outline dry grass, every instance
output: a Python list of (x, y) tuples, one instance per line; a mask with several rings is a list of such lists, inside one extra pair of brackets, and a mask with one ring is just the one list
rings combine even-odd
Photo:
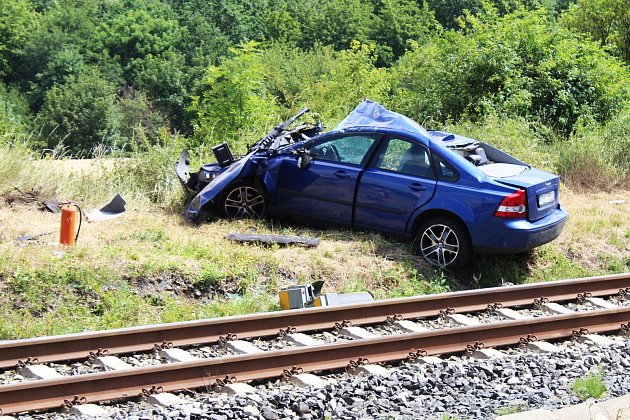
[(618, 190), (613, 192), (577, 193), (569, 191), (564, 191), (561, 196), (562, 203), (570, 213), (570, 218), (562, 234), (557, 241), (557, 246), (565, 253), (568, 258), (586, 268), (594, 271), (605, 270), (607, 262), (611, 257), (615, 260), (625, 261), (627, 265), (630, 261), (630, 190)]
[[(277, 290), (287, 285), (322, 280), (326, 281), (325, 292), (370, 290), (379, 298), (438, 292), (466, 287), (493, 286), (505, 280), (519, 283), (626, 271), (630, 270), (630, 221), (627, 217), (630, 191), (586, 194), (564, 191), (560, 198), (571, 215), (561, 238), (526, 255), (477, 258), (468, 272), (449, 277), (428, 267), (415, 255), (410, 245), (387, 239), (378, 234), (343, 230), (321, 230), (263, 221), (218, 221), (198, 227), (186, 223), (180, 216), (132, 195), (126, 216), (106, 222), (84, 223), (76, 246), (70, 249), (58, 247), (59, 216), (39, 210), (36, 201), (6, 203), (7, 190), (0, 197), (0, 309), (6, 316), (0, 320), (0, 338), (13, 338), (235, 314), (277, 308)], [(90, 209), (108, 202), (113, 192), (87, 184), (77, 187), (75, 182), (97, 182), (98, 176), (107, 173), (106, 164), (99, 162), (79, 168), (67, 162), (53, 165), (60, 165), (42, 185), (50, 185), (60, 178), (59, 172), (80, 174), (64, 178), (65, 198), (76, 190), (79, 202)], [(225, 234), (250, 232), (313, 236), (322, 240), (317, 248), (246, 245), (225, 240)], [(24, 234), (36, 234), (55, 232), (30, 242), (19, 242), (15, 239)], [(42, 200), (49, 191), (45, 188), (40, 188)], [(624, 200), (624, 204), (610, 204), (609, 200)]]

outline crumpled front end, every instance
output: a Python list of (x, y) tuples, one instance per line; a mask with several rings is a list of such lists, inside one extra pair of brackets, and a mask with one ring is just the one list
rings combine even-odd
[(226, 187), (239, 178), (242, 174), (244, 169), (248, 164), (253, 153), (246, 155), (228, 167), (225, 171), (220, 173), (205, 186), (191, 201), (187, 209), (184, 213), (184, 217), (190, 221), (199, 222), (203, 222), (207, 217), (212, 215), (212, 210), (214, 207), (212, 204)]

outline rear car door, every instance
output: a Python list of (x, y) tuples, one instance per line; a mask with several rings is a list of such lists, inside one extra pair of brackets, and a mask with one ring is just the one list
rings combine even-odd
[(409, 218), (414, 211), (431, 199), (435, 191), (437, 181), (428, 148), (418, 142), (404, 137), (390, 136), (382, 142), (376, 155), (361, 177), (357, 195), (354, 225), (358, 227), (379, 230), (403, 235), (406, 229)]
[(279, 211), (308, 219), (324, 221), (344, 226), (350, 226), (352, 222), (352, 212), (354, 195), (358, 179), (363, 166), (369, 157), (379, 135), (371, 133), (367, 134), (348, 133), (318, 139), (307, 145), (312, 160), (306, 168), (298, 168), (297, 159), (284, 159), (278, 177), (276, 205)]

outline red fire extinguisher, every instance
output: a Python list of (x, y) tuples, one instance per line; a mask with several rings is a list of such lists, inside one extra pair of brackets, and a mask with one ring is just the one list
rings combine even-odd
[[(74, 245), (78, 238), (82, 222), (82, 212), (79, 206), (71, 202), (65, 203), (61, 209), (60, 244), (70, 246)], [(76, 214), (79, 213), (79, 224), (75, 235)]]

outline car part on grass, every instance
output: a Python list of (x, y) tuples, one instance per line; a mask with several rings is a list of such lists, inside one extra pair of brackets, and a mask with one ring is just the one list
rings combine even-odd
[(375, 300), (371, 292), (336, 293), (331, 293), (321, 294), (321, 290), (325, 282), (320, 280), (311, 284), (291, 286), (281, 289), (279, 296), (280, 305), (282, 310), (316, 307), (334, 306), (369, 302)]
[(35, 240), (41, 238), (39, 237), (50, 235), (56, 233), (56, 231), (52, 231), (43, 233), (35, 234), (25, 234), (20, 236), (16, 238), (17, 241), (24, 242)]
[(57, 198), (56, 193), (53, 193), (52, 195), (43, 202), (43, 207), (49, 211), (54, 214), (58, 214), (61, 210), (60, 208), (60, 204)]
[(122, 216), (126, 211), (126, 202), (118, 192), (115, 197), (106, 205), (99, 209), (95, 209), (86, 214), (88, 222), (94, 222), (108, 220)]
[(227, 239), (240, 242), (252, 242), (269, 244), (290, 245), (294, 245), (292, 244), (308, 247), (315, 247), (319, 245), (320, 241), (319, 239), (300, 236), (278, 235), (252, 234), (247, 234), (229, 233), (226, 237)]
[(551, 241), (560, 235), (568, 216), (559, 201), (560, 177), (534, 168), (485, 142), (450, 133), (426, 130), (409, 118), (386, 109), (377, 103), (365, 100), (330, 132), (320, 134), (321, 125), (288, 130), (288, 126), (306, 111), (301, 111), (251, 147), (244, 157), (233, 159), (227, 145), (219, 145), (216, 155), (220, 163), (203, 164), (198, 172), (190, 173), (188, 152), (184, 151), (175, 169), (184, 188), (195, 193), (184, 215), (191, 221), (201, 222), (212, 216), (249, 217), (271, 216), (305, 224), (377, 231), (418, 242), (421, 257), (431, 265), (451, 269), (464, 266), (474, 253), (521, 253)]

